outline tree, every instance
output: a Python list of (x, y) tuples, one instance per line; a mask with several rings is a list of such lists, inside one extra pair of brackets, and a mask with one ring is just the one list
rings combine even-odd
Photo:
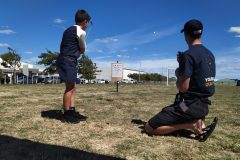
[(78, 73), (81, 74), (81, 78), (87, 79), (88, 81), (96, 78), (96, 73), (97, 71), (98, 73), (97, 68), (95, 64), (94, 65), (92, 61), (87, 55), (83, 54), (81, 58), (78, 62)]
[[(135, 80), (139, 80), (139, 74), (135, 73), (131, 74), (128, 74), (128, 77)], [(141, 74), (141, 78), (142, 80), (142, 76)]]
[(45, 70), (44, 68), (44, 73), (53, 74), (55, 74), (57, 72), (56, 67), (56, 61), (59, 54), (58, 52), (53, 52), (47, 49), (46, 48), (47, 52), (48, 53), (41, 53), (41, 55), (37, 57), (40, 59), (42, 59), (36, 63), (42, 65), (43, 65), (47, 68)]
[(21, 66), (20, 59), (21, 61), (21, 56), (18, 54), (17, 54), (15, 50), (9, 47), (8, 48), (8, 52), (4, 54), (0, 55), (0, 58), (2, 58), (3, 62), (0, 64), (7, 68), (12, 68), (13, 70), (14, 75), (12, 77), (12, 82), (15, 83), (16, 72), (16, 68)]
[[(166, 81), (166, 76), (161, 75), (157, 73), (153, 73), (149, 74), (148, 73), (146, 74), (141, 74), (141, 80), (146, 81)], [(139, 74), (137, 73), (132, 73), (134, 74), (129, 74), (128, 77), (134, 79), (134, 80), (138, 80), (139, 78)], [(173, 78), (170, 80), (174, 80)]]

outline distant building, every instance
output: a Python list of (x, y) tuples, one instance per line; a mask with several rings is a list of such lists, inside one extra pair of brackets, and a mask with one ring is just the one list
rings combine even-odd
[[(97, 69), (101, 71), (99, 72), (97, 72), (96, 79), (102, 79), (110, 81), (112, 80), (111, 73), (111, 66), (109, 67), (100, 67)], [(143, 71), (135, 70), (124, 68), (123, 71), (123, 79), (127, 80), (131, 80), (132, 79), (127, 76), (130, 74), (135, 74), (133, 73), (140, 74), (145, 74), (145, 72)]]
[(138, 70), (135, 70), (124, 68), (123, 77), (123, 79), (130, 80), (132, 79), (127, 76), (130, 74), (141, 74), (139, 75), (144, 74), (146, 74), (146, 72)]
[[(42, 70), (38, 68), (33, 68), (35, 67), (31, 64), (26, 63), (22, 62), (21, 61), (21, 65), (20, 67), (16, 67), (15, 72), (16, 70), (16, 75), (17, 77), (23, 75), (23, 66), (27, 66), (28, 70), (28, 75), (31, 76), (38, 75)], [(3, 61), (0, 57), (0, 69), (2, 70), (3, 74), (3, 79), (1, 80), (3, 83), (7, 83), (6, 82), (9, 77), (10, 81), (9, 83), (12, 83), (12, 77), (14, 73), (14, 69), (12, 68), (7, 68), (1, 65), (3, 64), (1, 64)]]

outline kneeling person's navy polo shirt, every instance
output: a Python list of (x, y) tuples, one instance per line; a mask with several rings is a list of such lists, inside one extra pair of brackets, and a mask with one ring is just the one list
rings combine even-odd
[(200, 44), (191, 46), (187, 51), (186, 51), (180, 55), (179, 64), (179, 72), (180, 76), (190, 77), (190, 82), (188, 91), (181, 95), (188, 97), (196, 96), (197, 97), (209, 97), (213, 95), (215, 91), (214, 83), (214, 79), (216, 74), (215, 60), (214, 56), (211, 51), (210, 52), (207, 48)]

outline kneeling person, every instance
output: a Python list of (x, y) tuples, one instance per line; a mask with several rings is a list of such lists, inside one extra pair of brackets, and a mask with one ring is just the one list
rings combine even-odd
[(177, 79), (176, 85), (179, 91), (179, 92), (176, 96), (174, 104), (173, 104), (162, 109), (163, 110), (153, 117), (146, 123), (145, 128), (146, 133), (150, 135), (165, 135), (173, 132), (179, 130), (186, 129), (192, 129), (200, 141), (205, 141), (210, 135), (214, 129), (217, 122), (217, 118), (215, 118), (212, 124), (205, 128), (204, 120), (207, 115), (209, 110), (208, 107), (211, 103), (208, 98), (214, 94), (215, 90), (214, 83), (213, 83), (216, 72), (214, 55), (207, 48), (203, 46), (201, 42), (201, 38), (203, 30), (203, 26), (201, 22), (193, 19), (187, 22), (181, 32), (184, 32), (185, 40), (188, 45), (189, 49), (184, 52), (179, 52), (178, 55), (179, 68), (177, 68), (175, 72)]

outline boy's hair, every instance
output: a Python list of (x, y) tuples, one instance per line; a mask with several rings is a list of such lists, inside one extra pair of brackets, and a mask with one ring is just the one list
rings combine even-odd
[(188, 35), (193, 39), (197, 39), (202, 37), (201, 36), (203, 32), (203, 26), (202, 22), (198, 21), (200, 20), (194, 19), (193, 19), (189, 20), (189, 21), (185, 23), (184, 27), (181, 31), (181, 33), (183, 32)]
[(186, 32), (186, 34), (188, 34), (193, 40), (201, 38), (202, 34), (198, 34), (194, 35), (196, 34), (191, 34)]
[(87, 13), (88, 12), (82, 9), (80, 10), (78, 10), (75, 15), (75, 23), (81, 23), (85, 21), (86, 20), (89, 22), (91, 19), (90, 15)]

